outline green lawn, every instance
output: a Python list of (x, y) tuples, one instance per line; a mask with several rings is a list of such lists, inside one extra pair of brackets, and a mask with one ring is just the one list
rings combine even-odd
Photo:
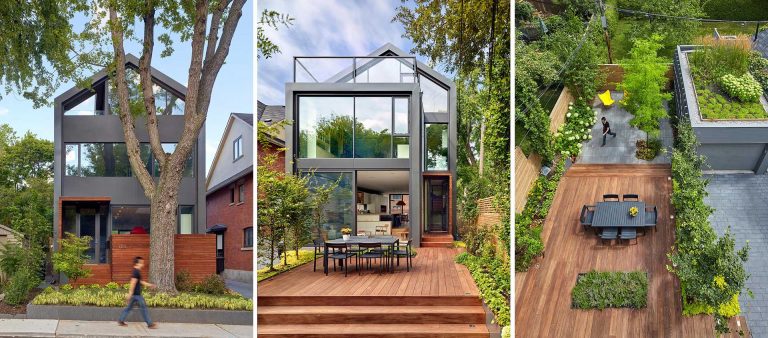
[(648, 281), (646, 273), (640, 271), (628, 272), (599, 272), (594, 270), (579, 277), (572, 291), (573, 308), (584, 309), (627, 308), (643, 308), (647, 306)]

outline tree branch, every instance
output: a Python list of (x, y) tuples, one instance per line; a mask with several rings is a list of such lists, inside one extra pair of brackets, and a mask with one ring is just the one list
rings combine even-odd
[(146, 169), (141, 160), (139, 142), (136, 136), (135, 131), (134, 120), (130, 110), (128, 90), (126, 81), (125, 56), (123, 41), (123, 34), (117, 14), (114, 3), (110, 2), (109, 9), (109, 14), (110, 18), (109, 23), (113, 45), (116, 70), (116, 76), (115, 80), (117, 89), (119, 110), (119, 115), (123, 128), (124, 137), (126, 144), (130, 164), (132, 169), (144, 191), (145, 195), (151, 200), (155, 191), (155, 183), (151, 176)]
[(212, 58), (216, 50), (218, 39), (218, 32), (224, 12), (228, 5), (230, 4), (231, 0), (219, 0), (220, 2), (218, 8), (215, 9), (212, 15), (210, 31), (209, 30), (208, 39), (205, 60), (206, 63)]
[(139, 72), (143, 95), (144, 105), (147, 117), (146, 123), (152, 152), (159, 164), (161, 171), (165, 168), (166, 154), (162, 147), (160, 140), (153, 87), (153, 83), (151, 73), (151, 61), (153, 52), (154, 42), (155, 8), (152, 0), (148, 0), (146, 5), (147, 7), (144, 16), (144, 26), (143, 49), (139, 64)]

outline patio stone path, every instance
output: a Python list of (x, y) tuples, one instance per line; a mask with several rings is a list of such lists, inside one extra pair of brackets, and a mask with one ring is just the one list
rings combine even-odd
[[(617, 103), (624, 95), (620, 92), (612, 92), (612, 98), (617, 102), (606, 110), (598, 98), (593, 103), (593, 107), (597, 112), (596, 120), (591, 133), (592, 139), (584, 143), (581, 153), (576, 163), (595, 164), (662, 164), (671, 163), (672, 130), (668, 119), (662, 119), (661, 124), (661, 137), (664, 147), (668, 149), (667, 153), (661, 154), (652, 161), (638, 160), (635, 155), (636, 149), (635, 142), (639, 139), (646, 139), (646, 133), (629, 125), (629, 121), (634, 117)], [(608, 135), (605, 146), (601, 148), (602, 142), (602, 128), (601, 117), (606, 117), (610, 123), (612, 131), (618, 133), (615, 138)]]
[(745, 294), (740, 297), (741, 309), (747, 320), (748, 326), (755, 337), (768, 337), (768, 175), (740, 174), (731, 175), (705, 175), (710, 181), (708, 188), (709, 196), (705, 198), (705, 202), (716, 210), (709, 219), (718, 234), (722, 235), (727, 227), (731, 225), (731, 232), (734, 236), (737, 248), (741, 248), (748, 239), (750, 243), (749, 259), (746, 264), (747, 273), (751, 275), (746, 285), (754, 294), (754, 300)]

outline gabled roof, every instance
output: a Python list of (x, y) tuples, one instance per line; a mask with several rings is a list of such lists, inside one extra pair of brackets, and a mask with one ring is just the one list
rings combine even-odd
[(257, 101), (257, 109), (258, 121), (263, 122), (269, 125), (276, 123), (285, 119), (285, 106), (281, 105), (267, 105), (261, 102), (262, 101)]
[[(388, 42), (367, 55), (368, 56), (390, 56), (413, 57), (413, 56), (393, 44)], [(424, 74), (445, 85), (453, 88), (455, 85), (453, 81), (417, 59), (416, 60), (417, 68)], [(333, 76), (328, 80), (331, 82), (346, 82), (346, 77), (350, 77), (353, 71), (353, 67), (351, 66)], [(369, 63), (369, 67), (376, 63), (381, 62), (381, 59), (372, 59), (366, 63)], [(357, 68), (363, 68), (368, 65), (364, 64), (362, 65), (357, 65)]]
[[(206, 179), (206, 183), (205, 187), (207, 192), (211, 192), (217, 189), (209, 189), (209, 185), (213, 174), (216, 169), (218, 161), (222, 153), (225, 143), (233, 125), (235, 120), (241, 120), (251, 128), (253, 128), (252, 119), (253, 114), (235, 113), (231, 113), (224, 131), (220, 139), (218, 147), (213, 159), (212, 164), (210, 170), (207, 175)], [(245, 172), (241, 172), (240, 175), (241, 176), (247, 173)], [(252, 123), (247, 123), (249, 119)], [(252, 172), (252, 165), (251, 170), (247, 172)]]
[[(167, 90), (172, 92), (182, 100), (186, 100), (187, 88), (183, 85), (167, 75), (150, 66), (150, 72), (154, 83)], [(57, 105), (83, 95), (90, 96), (93, 92), (91, 88), (83, 88), (75, 86), (54, 98)], [(89, 78), (88, 81), (94, 85), (102, 83), (110, 77), (106, 67)], [(131, 54), (126, 54), (125, 58), (126, 62), (126, 66), (135, 69), (139, 69), (139, 58)]]

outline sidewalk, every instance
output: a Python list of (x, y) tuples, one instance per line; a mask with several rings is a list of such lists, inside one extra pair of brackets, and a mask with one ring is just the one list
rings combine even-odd
[(0, 319), (0, 337), (57, 337), (61, 336), (72, 337), (239, 337), (253, 337), (253, 326), (242, 325), (200, 324), (184, 323), (158, 323), (158, 329), (148, 329), (145, 323), (129, 323), (125, 327), (118, 326), (116, 322), (50, 320), (40, 319)]

